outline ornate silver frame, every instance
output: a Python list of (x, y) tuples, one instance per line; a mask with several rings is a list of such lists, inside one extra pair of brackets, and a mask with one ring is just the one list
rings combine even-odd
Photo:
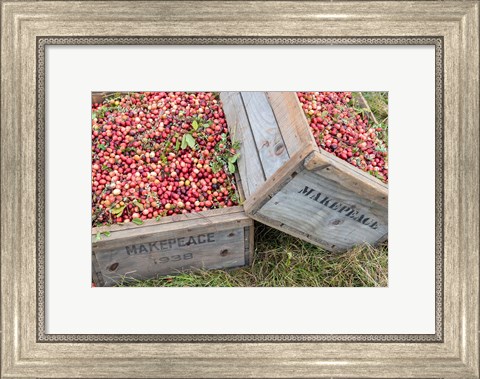
[[(479, 0), (383, 1), (224, 1), (171, 1), (32, 1), (1, 1), (1, 200), (0, 204), (1, 242), (1, 376), (14, 378), (57, 377), (358, 377), (479, 378), (479, 259), (480, 233), (479, 90)], [(436, 141), (436, 253), (436, 328), (434, 335), (370, 336), (215, 336), (83, 336), (46, 335), (44, 327), (44, 290), (38, 280), (44, 280), (43, 159), (43, 50), (47, 44), (84, 44), (98, 42), (116, 44), (141, 43), (168, 44), (281, 44), (321, 43), (342, 44), (431, 44), (436, 48)]]

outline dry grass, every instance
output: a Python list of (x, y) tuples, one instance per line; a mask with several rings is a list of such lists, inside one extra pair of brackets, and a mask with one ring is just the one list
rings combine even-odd
[(383, 123), (388, 124), (388, 92), (361, 92), (370, 107), (376, 118), (379, 123)]

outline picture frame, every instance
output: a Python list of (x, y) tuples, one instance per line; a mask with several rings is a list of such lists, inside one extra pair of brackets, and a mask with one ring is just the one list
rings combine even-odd
[[(117, 1), (114, 8), (111, 2), (35, 1), (2, 1), (1, 150), (1, 377), (29, 378), (54, 377), (358, 377), (479, 378), (479, 110), (479, 1), (437, 1), (418, 1), (263, 2), (255, 1), (200, 2), (180, 1)], [(44, 78), (45, 66), (42, 51), (47, 44), (93, 44), (112, 45), (145, 44), (218, 45), (241, 44), (272, 45), (286, 44), (375, 45), (434, 45), (436, 54), (436, 167), (438, 171), (436, 178), (436, 333), (431, 335), (54, 335), (45, 333), (44, 196)]]

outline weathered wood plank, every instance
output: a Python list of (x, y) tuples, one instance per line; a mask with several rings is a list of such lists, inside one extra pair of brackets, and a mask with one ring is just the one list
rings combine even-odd
[(100, 267), (96, 258), (94, 254), (92, 252), (92, 280), (95, 285), (99, 287), (101, 287), (105, 285), (102, 274), (101, 273)]
[(305, 169), (299, 173), (276, 193), (268, 202), (261, 207), (257, 213), (261, 217), (267, 217), (298, 231), (304, 234), (304, 239), (315, 242), (322, 241), (321, 246), (329, 250), (336, 251), (345, 250), (361, 243), (376, 244), (388, 231), (388, 211), (376, 203), (362, 196), (339, 185), (335, 182), (321, 175), (321, 173), (311, 172)]
[(252, 262), (251, 255), (252, 253), (250, 249), (250, 244), (249, 227), (244, 227), (243, 233), (244, 243), (245, 260), (245, 264), (248, 265)]
[(99, 104), (103, 102), (104, 98), (104, 96), (108, 93), (106, 92), (92, 92), (92, 103), (99, 103)]
[(317, 172), (321, 176), (337, 183), (341, 187), (351, 190), (359, 195), (376, 202), (380, 205), (386, 208), (388, 207), (388, 185), (382, 182), (368, 173), (361, 170), (355, 167), (334, 155), (319, 148), (305, 160), (305, 167), (309, 170)]
[(222, 217), (221, 220), (248, 220), (248, 218), (245, 214), (243, 206), (231, 206), (233, 207), (219, 208), (200, 212), (181, 214), (176, 214), (171, 216), (161, 217), (158, 221), (153, 219), (144, 221), (143, 225), (137, 225), (131, 222), (126, 224), (116, 224), (108, 226), (101, 226), (92, 228), (92, 235), (94, 235), (98, 232), (112, 231), (124, 231), (132, 229), (136, 230), (149, 227), (155, 227), (160, 232), (172, 230), (179, 230), (193, 226), (208, 226), (218, 217)]
[[(98, 285), (111, 286), (124, 277), (149, 279), (158, 275), (175, 274), (182, 270), (197, 268), (209, 269), (238, 267), (248, 264), (251, 260), (253, 233), (253, 221), (246, 215), (241, 206), (237, 206), (196, 213), (176, 215), (162, 218), (158, 221), (152, 220), (145, 221), (143, 225), (127, 224), (93, 228), (92, 233), (93, 267), (93, 278)], [(97, 240), (97, 232), (111, 232), (108, 237), (100, 233), (100, 240)]]
[(306, 149), (318, 148), (312, 134), (309, 129), (307, 121), (295, 92), (267, 92), (267, 96), (276, 119), (288, 152), (291, 157), (299, 151)]
[(186, 270), (201, 269), (231, 268), (245, 265), (248, 261), (248, 248), (246, 255), (244, 227), (233, 229), (228, 229), (211, 232), (204, 232), (200, 228), (193, 235), (186, 231), (180, 232), (175, 235), (152, 234), (141, 240), (125, 239), (123, 245), (101, 252), (94, 252), (106, 286), (111, 286), (123, 279), (147, 279), (161, 275), (174, 274)]
[(278, 127), (277, 121), (271, 107), (265, 92), (241, 92), (241, 95), (259, 155), (265, 175), (267, 179), (275, 173), (282, 165), (288, 161), (289, 157), (282, 135)]
[(92, 244), (94, 251), (106, 251), (119, 246), (123, 246), (130, 241), (137, 243), (147, 243), (152, 235), (161, 236), (166, 239), (174, 238), (181, 233), (195, 233), (199, 231), (203, 233), (212, 233), (230, 228), (246, 227), (251, 225), (251, 219), (233, 217), (230, 219), (224, 216), (213, 219), (207, 218), (201, 222), (199, 220), (192, 223), (185, 223), (178, 225), (174, 223), (169, 228), (161, 226), (157, 227), (153, 225), (149, 227), (138, 226), (140, 227), (123, 231), (122, 230), (111, 233), (110, 237), (101, 237), (101, 240), (96, 241), (94, 235), (92, 235)]
[(267, 180), (263, 186), (245, 201), (243, 205), (247, 214), (248, 215), (253, 217), (255, 214), (268, 200), (272, 196), (297, 174), (297, 172), (303, 169), (304, 159), (313, 151), (306, 150), (304, 151), (299, 151), (286, 162), (276, 173), (269, 178)]
[[(280, 221), (273, 219), (269, 217), (264, 214), (257, 213), (254, 219), (260, 222), (273, 228), (277, 229), (294, 237), (301, 239), (318, 246), (329, 246), (328, 242), (322, 239), (317, 235), (312, 235), (305, 232), (301, 230), (299, 230), (298, 225), (294, 227), (285, 224)], [(329, 250), (336, 252), (341, 250), (331, 249)]]
[(252, 265), (253, 263), (255, 248), (255, 224), (253, 221), (252, 224), (245, 232), (246, 233), (248, 233), (249, 239), (249, 253), (250, 251), (249, 258), (249, 265)]
[(102, 104), (105, 99), (105, 98), (116, 94), (120, 94), (122, 96), (129, 94), (129, 92), (123, 91), (102, 91), (100, 92), (92, 92), (92, 103), (97, 103)]
[(220, 95), (227, 123), (232, 140), (240, 142), (240, 156), (237, 162), (239, 173), (242, 180), (242, 187), (246, 199), (255, 192), (265, 181), (265, 176), (248, 119), (244, 108), (242, 99), (239, 92), (221, 92)]
[(242, 204), (245, 200), (245, 195), (246, 197), (243, 187), (244, 185), (241, 178), (237, 170), (234, 174), (236, 186), (236, 191), (238, 195), (240, 200), (240, 204)]

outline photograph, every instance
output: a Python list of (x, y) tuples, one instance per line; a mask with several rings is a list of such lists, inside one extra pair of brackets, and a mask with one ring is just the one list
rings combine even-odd
[(253, 92), (92, 91), (91, 114), (91, 213), (92, 235), (92, 287), (387, 287), (388, 280), (388, 92), (309, 91)]
[(417, 378), (480, 379), (480, 0), (382, 1), (145, 1), (1, 0), (0, 203), (0, 378)]

